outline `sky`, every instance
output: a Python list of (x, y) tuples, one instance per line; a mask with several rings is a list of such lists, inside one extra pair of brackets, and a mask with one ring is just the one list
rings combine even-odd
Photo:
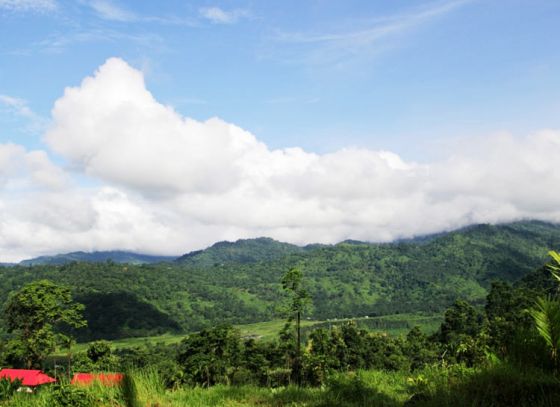
[(498, 223), (530, 218), (560, 223), (560, 2), (553, 0), (203, 1), (45, 0), (0, 0), (0, 262), (79, 250), (125, 250), (154, 254), (178, 255), (219, 241), (264, 236), (298, 244), (333, 243), (348, 239), (382, 242), (458, 228), (475, 223)]

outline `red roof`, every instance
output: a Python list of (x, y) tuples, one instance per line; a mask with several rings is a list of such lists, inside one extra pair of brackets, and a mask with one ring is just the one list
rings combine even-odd
[(91, 385), (94, 381), (98, 381), (105, 385), (114, 385), (118, 384), (123, 380), (124, 376), (122, 373), (76, 373), (71, 381), (71, 384), (76, 384)]
[(57, 380), (43, 373), (39, 370), (15, 369), (2, 369), (0, 372), (0, 378), (7, 378), (13, 381), (17, 379), (22, 380), (22, 385), (27, 386), (36, 386), (48, 383), (56, 382)]

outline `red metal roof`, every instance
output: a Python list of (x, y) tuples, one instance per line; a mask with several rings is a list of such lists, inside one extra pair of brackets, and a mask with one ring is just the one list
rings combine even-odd
[(13, 381), (17, 379), (22, 380), (22, 385), (31, 387), (41, 385), (43, 384), (56, 382), (57, 380), (43, 373), (39, 370), (15, 369), (2, 369), (0, 372), (0, 378), (7, 378)]
[(123, 380), (124, 376), (122, 373), (75, 373), (72, 380), (71, 379), (71, 384), (76, 384), (91, 385), (94, 381), (98, 381), (105, 385), (117, 385)]

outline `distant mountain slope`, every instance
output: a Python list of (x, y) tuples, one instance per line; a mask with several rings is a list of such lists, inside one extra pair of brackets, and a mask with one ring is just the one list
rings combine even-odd
[(161, 256), (156, 256), (134, 253), (123, 251), (109, 251), (87, 252), (78, 251), (70, 253), (53, 255), (54, 256), (42, 256), (35, 258), (21, 261), (19, 264), (27, 266), (34, 265), (60, 265), (72, 262), (105, 262), (110, 260), (116, 263), (143, 264), (173, 261), (177, 257)]
[(303, 253), (306, 249), (292, 244), (280, 242), (266, 237), (251, 239), (241, 239), (234, 242), (229, 242), (225, 241), (219, 242), (206, 249), (188, 253), (178, 258), (175, 262), (205, 267), (218, 265), (235, 263), (242, 264), (247, 264), (265, 261), (272, 261), (292, 254)]
[[(280, 281), (286, 271), (296, 266), (303, 270), (305, 284), (314, 304), (305, 317), (320, 319), (416, 312), (440, 313), (458, 297), (481, 305), (492, 280), (517, 281), (547, 262), (549, 249), (560, 250), (560, 225), (540, 222), (518, 222), (500, 225), (477, 225), (423, 239), (383, 244), (348, 241), (333, 245), (312, 245), (300, 247), (263, 238), (218, 243), (205, 250), (188, 254), (174, 262), (136, 265), (113, 262), (75, 262), (59, 265), (0, 267), (0, 306), (11, 291), (34, 279), (45, 278), (71, 286), (75, 295), (86, 303), (88, 317), (93, 328), (107, 325), (103, 333), (97, 328), (81, 337), (100, 335), (136, 335), (175, 329), (189, 331), (221, 323), (247, 323), (269, 320), (279, 316), (277, 312), (284, 295)], [(117, 307), (123, 293), (130, 293), (129, 307)], [(150, 322), (143, 323), (137, 312), (149, 312)], [(112, 318), (112, 311), (120, 314), (118, 319)]]

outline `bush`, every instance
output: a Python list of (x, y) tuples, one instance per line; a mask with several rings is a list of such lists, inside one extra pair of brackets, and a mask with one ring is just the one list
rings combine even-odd
[(79, 387), (67, 384), (54, 384), (50, 389), (50, 399), (52, 407), (90, 407), (95, 406), (95, 401), (91, 394), (84, 388)]
[(428, 376), (421, 379), (417, 377), (412, 385), (416, 391), (412, 397), (405, 405), (409, 406), (434, 406), (451, 405), (455, 407), (470, 406), (492, 406), (497, 407), (522, 406), (560, 406), (560, 381), (552, 375), (539, 370), (526, 368), (521, 370), (505, 363), (485, 368), (477, 372), (467, 370), (463, 371), (448, 369), (448, 373), (438, 376)]
[(291, 369), (283, 368), (278, 368), (276, 369), (272, 369), (267, 372), (267, 386), (275, 388), (276, 387), (286, 386), (290, 384), (291, 376)]
[(17, 379), (13, 381), (7, 378), (0, 378), (0, 401), (9, 400), (21, 385), (21, 381)]
[(397, 406), (399, 403), (387, 395), (381, 392), (377, 388), (369, 387), (361, 372), (355, 373), (337, 374), (330, 377), (327, 381), (327, 390), (324, 394), (324, 402), (320, 405), (325, 406), (342, 405), (349, 406)]

